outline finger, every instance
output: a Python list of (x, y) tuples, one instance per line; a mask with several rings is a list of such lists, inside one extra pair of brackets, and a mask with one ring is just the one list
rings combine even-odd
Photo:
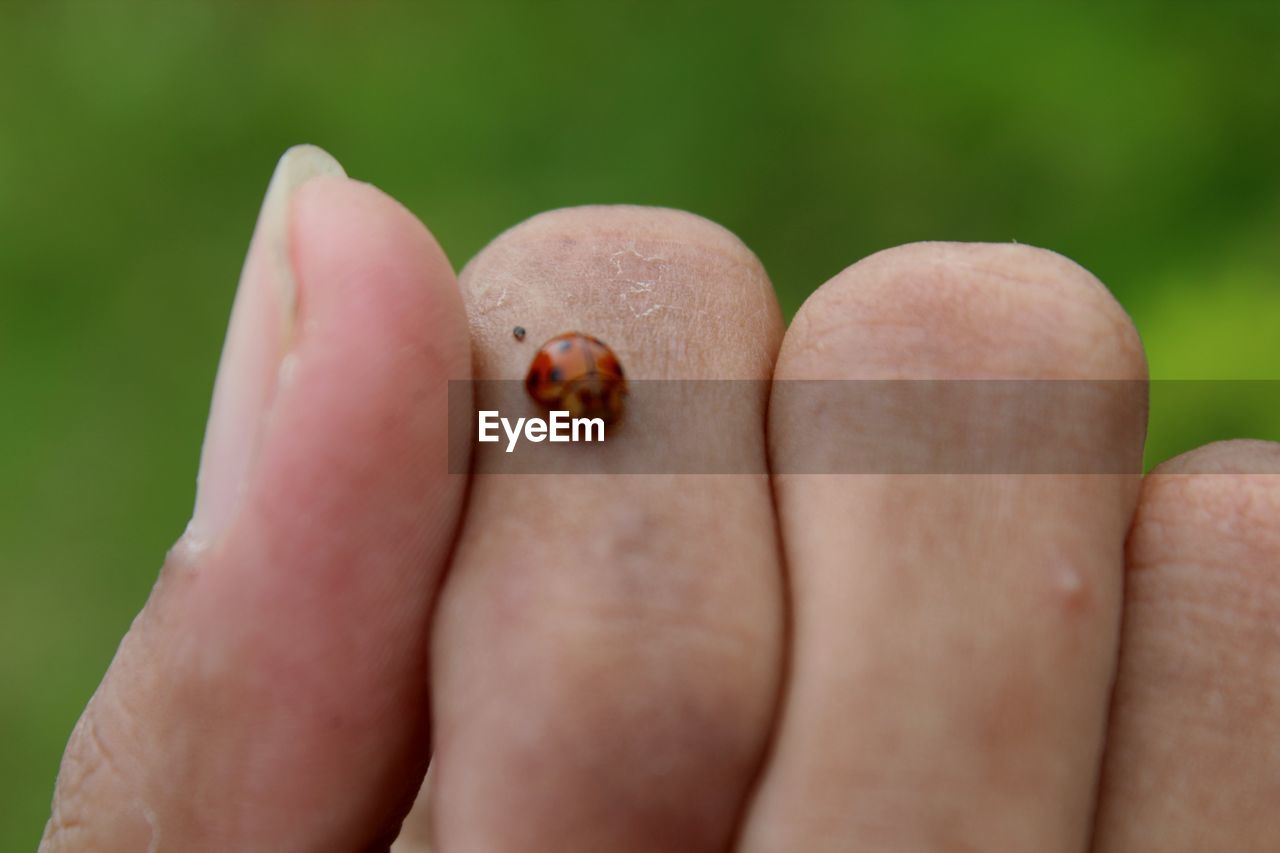
[[(778, 508), (791, 586), (794, 639), (780, 729), (746, 828), (742, 849), (749, 851), (958, 850), (1034, 851), (1079, 850), (1085, 842), (1116, 643), (1123, 541), (1136, 493), (1137, 476), (997, 473), (860, 473), (821, 477), (785, 473), (814, 445), (841, 435), (912, 435), (916, 444), (891, 449), (919, 459), (946, 459), (951, 441), (983, 427), (1004, 432), (1010, 459), (1047, 441), (1078, 449), (1083, 459), (1118, 449), (1137, 472), (1145, 412), (1132, 383), (1100, 384), (1082, 397), (1080, 416), (1059, 424), (1024, 406), (1019, 420), (1007, 422), (987, 410), (988, 397), (1007, 385), (954, 383), (932, 409), (902, 418), (895, 406), (821, 409), (819, 395), (775, 393), (770, 412), (770, 444)], [(885, 251), (846, 270), (810, 297), (786, 335), (774, 386), (810, 379), (1143, 378), (1145, 364), (1135, 332), (1120, 308), (1090, 274), (1055, 254), (1020, 246), (921, 244)], [(874, 383), (893, 394), (905, 383)]]
[(1206, 446), (1162, 465), (1146, 479), (1129, 542), (1123, 638), (1102, 780), (1094, 848), (1098, 851), (1272, 851), (1280, 849), (1280, 750), (1280, 609), (1280, 444), (1239, 440)]
[(373, 188), (333, 175), (337, 165), (315, 149), (294, 149), (280, 162), (246, 263), (217, 383), (192, 526), (167, 559), (160, 580), (78, 725), (64, 759), (44, 846), (50, 850), (351, 850), (394, 830), (425, 764), (427, 615), (461, 504), (461, 479), (447, 474), (444, 409), (448, 379), (468, 376), (468, 347), (461, 299), (448, 263), (432, 238), (407, 211)]
[[(750, 390), (713, 402), (729, 454), (756, 462), (757, 475), (561, 474), (474, 477), (463, 531), (438, 612), (433, 653), (433, 702), (437, 732), (431, 808), (436, 850), (681, 851), (724, 850), (766, 736), (778, 675), (781, 622), (780, 579), (763, 435), (764, 396), (782, 326), (771, 287), (756, 258), (726, 231), (688, 213), (629, 207), (591, 207), (542, 214), (499, 237), (463, 272), (478, 378), (521, 379), (538, 342), (571, 328), (597, 335), (615, 349), (632, 379), (747, 378)], [(679, 448), (684, 411), (633, 408), (624, 415), (623, 427), (600, 448), (603, 468), (651, 435)], [(476, 470), (493, 470), (493, 445), (482, 445)], [(528, 328), (527, 346), (512, 340), (516, 324)], [(477, 404), (492, 408), (487, 389), (479, 388)]]

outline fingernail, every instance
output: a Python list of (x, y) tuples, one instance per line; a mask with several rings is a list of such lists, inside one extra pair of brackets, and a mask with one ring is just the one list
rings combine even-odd
[(262, 424), (274, 394), (281, 361), (287, 351), (293, 327), (298, 287), (291, 260), (290, 221), (293, 194), (309, 179), (322, 175), (346, 175), (337, 160), (316, 146), (302, 145), (288, 149), (279, 161), (268, 187), (242, 270), (217, 373), (200, 462), (194, 511), (183, 540), (189, 547), (200, 548), (215, 542), (235, 517), (255, 459)]

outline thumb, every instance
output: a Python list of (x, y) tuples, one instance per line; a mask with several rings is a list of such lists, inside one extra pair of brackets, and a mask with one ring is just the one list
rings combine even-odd
[(447, 380), (469, 377), (469, 348), (462, 304), (452, 270), (435, 241), (410, 213), (376, 189), (347, 179), (333, 158), (305, 145), (286, 152), (272, 179), (244, 267), (218, 373), (202, 456), (193, 521), (167, 558), (157, 584), (72, 735), (61, 768), (42, 850), (317, 850), (362, 848), (392, 835), (426, 767), (426, 668), (429, 613), (460, 511), (465, 478), (447, 473)]

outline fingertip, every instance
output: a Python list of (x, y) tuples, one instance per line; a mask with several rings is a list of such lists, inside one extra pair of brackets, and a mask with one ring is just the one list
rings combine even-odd
[[(371, 184), (338, 177), (320, 177), (303, 186), (295, 196), (292, 239), (293, 265), (301, 282), (299, 315), (314, 329), (336, 305), (349, 324), (366, 319), (384, 324), (375, 329), (380, 340), (391, 346), (408, 341), (423, 345), (441, 361), (450, 378), (469, 378), (469, 357), (462, 299), (451, 264), (433, 234), (401, 203)], [(371, 317), (360, 311), (363, 307), (373, 312)]]
[(859, 378), (943, 376), (1030, 378), (1146, 379), (1147, 369), (1141, 342), (1130, 318), (1105, 285), (1079, 264), (1052, 251), (1019, 244), (924, 242), (885, 249), (846, 268), (815, 291), (802, 306), (783, 346), (779, 369), (811, 378), (832, 360), (824, 352), (834, 347), (855, 356)]

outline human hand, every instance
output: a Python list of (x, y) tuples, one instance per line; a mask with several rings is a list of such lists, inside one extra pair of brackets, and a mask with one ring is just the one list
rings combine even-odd
[[(497, 238), (456, 279), (433, 237), (390, 197), (349, 179), (320, 151), (301, 147), (281, 161), (246, 263), (215, 390), (194, 517), (70, 739), (42, 850), (346, 850), (386, 848), (417, 795), (397, 851), (718, 851), (969, 850), (1012, 851), (1267, 850), (1280, 849), (1280, 645), (1274, 627), (1280, 619), (1280, 448), (1255, 441), (1213, 445), (1174, 460), (1143, 480), (1128, 475), (552, 475), (471, 478), (448, 474), (447, 379), (521, 378), (530, 350), (512, 346), (511, 327), (596, 332), (617, 349), (634, 378), (774, 380), (986, 377), (1144, 380), (1142, 347), (1125, 312), (1087, 272), (1056, 254), (1014, 245), (918, 244), (884, 252), (845, 270), (816, 292), (785, 333), (770, 282), (752, 253), (721, 228), (685, 212), (627, 207), (576, 208), (540, 215)], [(834, 412), (825, 423), (773, 406), (763, 396), (738, 398), (722, 415), (736, 453), (775, 460), (852, 424), (857, 412)], [(1095, 429), (1053, 440), (1082, 443), (1081, 453), (1139, 444), (1146, 418), (1142, 402), (1121, 394), (1099, 400)]]

